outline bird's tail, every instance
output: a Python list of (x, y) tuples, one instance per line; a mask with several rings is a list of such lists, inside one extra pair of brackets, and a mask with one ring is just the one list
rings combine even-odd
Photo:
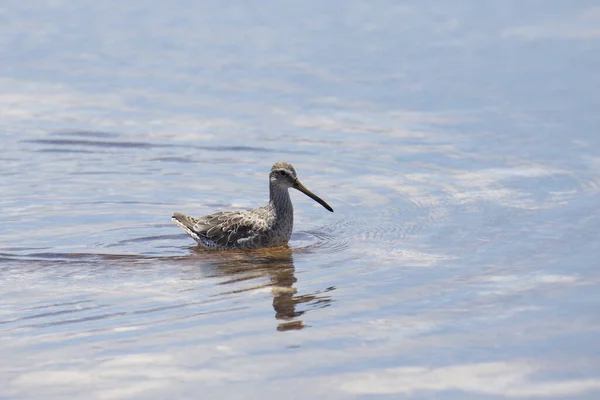
[(201, 241), (201, 239), (197, 232), (194, 229), (194, 227), (198, 221), (198, 219), (194, 217), (189, 216), (179, 213), (175, 213), (172, 217), (172, 221), (183, 229), (195, 240), (199, 242)]

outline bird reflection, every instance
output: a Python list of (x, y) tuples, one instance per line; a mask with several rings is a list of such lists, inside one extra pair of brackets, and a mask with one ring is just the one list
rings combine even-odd
[[(207, 252), (200, 249), (194, 248), (195, 253), (216, 267), (216, 275), (226, 278), (219, 284), (227, 286), (235, 284), (236, 288), (222, 292), (223, 294), (237, 293), (269, 287), (273, 296), (272, 302), (275, 313), (275, 318), (280, 322), (277, 327), (278, 331), (298, 330), (304, 328), (305, 324), (299, 318), (308, 310), (298, 310), (298, 306), (302, 304), (311, 305), (307, 308), (322, 308), (328, 306), (331, 302), (331, 296), (325, 294), (335, 288), (330, 288), (310, 294), (298, 295), (295, 286), (297, 279), (295, 275), (295, 270), (292, 251), (286, 246), (274, 248), (234, 252)], [(264, 282), (264, 278), (268, 278), (268, 282)], [(243, 288), (239, 288), (241, 282)]]
[[(91, 265), (98, 265), (106, 269), (116, 268), (120, 271), (130, 268), (137, 272), (141, 266), (154, 266), (162, 269), (165, 263), (174, 263), (186, 269), (186, 279), (204, 279), (208, 277), (218, 278), (218, 284), (227, 290), (220, 291), (221, 295), (245, 292), (269, 287), (273, 297), (272, 304), (278, 324), (277, 331), (299, 330), (306, 326), (300, 317), (308, 311), (329, 306), (333, 300), (328, 293), (336, 288), (330, 287), (307, 294), (299, 294), (295, 286), (297, 282), (292, 251), (286, 246), (273, 248), (238, 251), (208, 251), (193, 247), (191, 256), (160, 257), (137, 255), (81, 253), (36, 253), (28, 259), (13, 258), (21, 271), (29, 265), (36, 270), (42, 265), (50, 265), (54, 270), (64, 266), (72, 274), (74, 264), (79, 263), (84, 269)], [(10, 253), (6, 259), (12, 260)]]

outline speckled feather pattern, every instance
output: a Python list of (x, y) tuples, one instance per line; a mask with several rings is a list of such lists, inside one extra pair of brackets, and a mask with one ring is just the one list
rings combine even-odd
[(202, 247), (209, 249), (248, 249), (286, 245), (292, 235), (293, 221), (293, 208), (288, 189), (298, 183), (295, 169), (290, 164), (281, 162), (273, 165), (270, 174), (270, 202), (265, 206), (250, 210), (221, 212), (197, 218), (178, 213), (173, 214), (172, 220), (189, 234)]

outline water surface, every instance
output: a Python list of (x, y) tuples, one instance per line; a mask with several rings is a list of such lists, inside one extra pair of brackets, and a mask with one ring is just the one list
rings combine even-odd
[[(439, 2), (347, 1), (257, 4), (183, 1), (134, 3), (7, 0), (0, 7), (0, 285), (0, 397), (14, 399), (55, 398), (392, 398), (547, 398), (596, 399), (600, 394), (600, 273), (597, 267), (600, 238), (600, 152), (599, 117), (600, 11), (595, 2)], [(304, 184), (333, 206), (334, 214), (294, 191), (295, 231), (288, 248), (241, 252), (202, 252), (169, 218), (174, 211), (195, 215), (260, 206), (268, 200), (268, 170), (274, 161), (293, 162)]]

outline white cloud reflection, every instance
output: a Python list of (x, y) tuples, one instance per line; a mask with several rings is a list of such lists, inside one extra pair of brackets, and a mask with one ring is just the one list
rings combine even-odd
[(534, 374), (544, 369), (541, 365), (528, 361), (510, 361), (485, 363), (451, 365), (443, 367), (406, 367), (376, 370), (367, 373), (349, 374), (335, 380), (341, 390), (354, 394), (395, 394), (413, 395), (420, 392), (431, 392), (460, 391), (477, 394), (519, 398), (538, 397), (557, 397), (572, 396), (600, 389), (600, 378), (584, 379), (574, 379), (559, 381), (545, 382), (532, 379)]
[(502, 36), (507, 37), (514, 37), (529, 40), (552, 39), (595, 39), (600, 37), (600, 7), (593, 7), (578, 14), (574, 17), (544, 23), (535, 25), (529, 25), (507, 28), (502, 32)]

